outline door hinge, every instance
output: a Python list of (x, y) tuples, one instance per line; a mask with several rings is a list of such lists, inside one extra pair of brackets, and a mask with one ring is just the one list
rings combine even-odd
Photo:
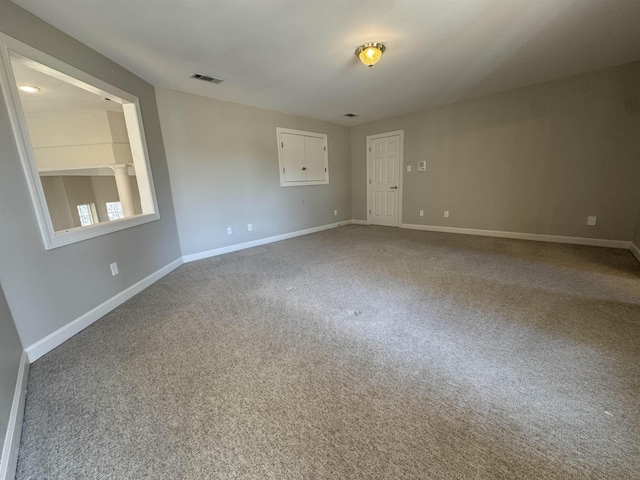
[(324, 151), (328, 150), (327, 149), (325, 145), (324, 147)]
[(283, 169), (283, 173), (285, 173), (285, 167), (283, 167), (282, 171)]
[(283, 149), (284, 145), (283, 142), (281, 142), (281, 146)]
[(373, 183), (372, 182), (370, 178), (369, 180), (369, 184)]
[(370, 209), (369, 212), (370, 215), (372, 213)]
[(327, 172), (327, 168), (324, 169), (325, 173)]
[(368, 151), (371, 152), (371, 147), (369, 147)]

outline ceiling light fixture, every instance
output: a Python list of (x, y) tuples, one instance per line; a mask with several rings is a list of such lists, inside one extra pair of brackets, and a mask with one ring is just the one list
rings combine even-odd
[(379, 61), (382, 55), (386, 48), (383, 44), (375, 42), (369, 42), (371, 43), (366, 43), (360, 46), (356, 49), (355, 54), (360, 60), (364, 64), (370, 68)]
[(42, 90), (38, 87), (30, 85), (22, 85), (18, 87), (19, 89), (20, 90), (29, 93), (36, 93), (41, 91)]

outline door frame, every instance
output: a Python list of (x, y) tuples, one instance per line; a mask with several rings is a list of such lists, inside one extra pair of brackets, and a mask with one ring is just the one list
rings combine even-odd
[(371, 141), (382, 138), (399, 135), (400, 139), (399, 151), (398, 174), (398, 227), (402, 226), (402, 209), (404, 162), (404, 129), (373, 135), (366, 136), (366, 167), (367, 203), (367, 224), (371, 224), (372, 211), (371, 187), (371, 173), (372, 169), (370, 159), (370, 155)]

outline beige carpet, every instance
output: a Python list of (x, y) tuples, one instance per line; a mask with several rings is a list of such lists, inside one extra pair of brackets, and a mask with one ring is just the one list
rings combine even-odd
[(640, 479), (640, 266), (628, 251), (422, 232), (379, 227), (349, 226), (184, 265), (31, 366), (17, 479)]

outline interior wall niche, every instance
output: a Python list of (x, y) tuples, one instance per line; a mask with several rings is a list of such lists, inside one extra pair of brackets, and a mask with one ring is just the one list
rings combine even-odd
[(278, 147), (281, 186), (323, 185), (329, 183), (327, 134), (310, 132), (277, 127)]
[(7, 36), (0, 33), (0, 64), (2, 85), (45, 246), (50, 249), (155, 220), (159, 217), (138, 98)]

